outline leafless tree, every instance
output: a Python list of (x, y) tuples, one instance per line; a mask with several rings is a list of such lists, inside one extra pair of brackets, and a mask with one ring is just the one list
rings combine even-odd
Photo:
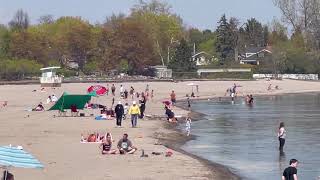
[(39, 18), (38, 20), (40, 24), (52, 24), (54, 21), (53, 15), (51, 15), (47, 14), (49, 15), (44, 15)]
[(9, 23), (9, 25), (11, 29), (20, 30), (27, 29), (29, 25), (29, 19), (28, 14), (21, 9), (19, 9), (16, 13), (12, 20)]

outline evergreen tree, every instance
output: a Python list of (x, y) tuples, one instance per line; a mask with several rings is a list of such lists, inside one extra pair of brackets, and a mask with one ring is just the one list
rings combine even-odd
[(216, 51), (218, 55), (221, 64), (223, 64), (228, 60), (232, 59), (234, 55), (234, 47), (233, 49), (234, 44), (233, 42), (234, 40), (233, 33), (227, 20), (225, 15), (223, 15), (218, 23), (219, 25), (217, 28), (216, 32), (217, 34)]
[(180, 42), (179, 46), (176, 49), (173, 57), (169, 64), (169, 68), (172, 68), (174, 71), (179, 72), (187, 72), (196, 70), (196, 62), (193, 61), (192, 56), (192, 48), (190, 47), (185, 39), (182, 39)]

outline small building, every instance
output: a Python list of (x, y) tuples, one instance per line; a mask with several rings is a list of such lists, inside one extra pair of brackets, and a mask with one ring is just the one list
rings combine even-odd
[(151, 67), (155, 70), (155, 74), (157, 78), (172, 78), (172, 69), (168, 69), (167, 66), (156, 65), (158, 66), (153, 66)]
[(42, 76), (40, 78), (41, 87), (61, 87), (62, 79), (62, 77), (57, 75), (55, 71), (61, 67), (45, 67), (47, 68), (43, 68), (39, 69), (42, 71)]
[(210, 55), (210, 54), (203, 51), (198, 53), (197, 53), (192, 56), (193, 61), (195, 61), (197, 66), (201, 66), (210, 64), (210, 61), (211, 63), (214, 59), (214, 56)]
[(248, 48), (244, 54), (240, 56), (239, 55), (240, 64), (244, 64), (259, 65), (260, 63), (260, 61), (265, 59), (265, 57), (269, 56), (273, 53), (272, 52), (270, 48), (271, 47), (250, 47), (252, 48)]

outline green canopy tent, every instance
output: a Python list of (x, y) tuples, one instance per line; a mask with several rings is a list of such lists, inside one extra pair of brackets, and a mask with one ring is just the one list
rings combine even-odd
[(66, 109), (71, 109), (72, 104), (73, 105), (76, 105), (77, 109), (83, 109), (86, 103), (90, 101), (92, 96), (92, 95), (87, 94), (85, 95), (77, 95), (69, 94), (65, 92), (59, 99), (49, 110), (58, 110), (62, 111)]

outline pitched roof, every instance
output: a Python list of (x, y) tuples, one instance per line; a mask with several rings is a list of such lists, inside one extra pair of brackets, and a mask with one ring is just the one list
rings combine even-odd
[(195, 54), (191, 57), (193, 58), (200, 55), (204, 54), (205, 55), (213, 57), (212, 56), (212, 55), (208, 53), (204, 52), (206, 51), (202, 51), (200, 52)]

